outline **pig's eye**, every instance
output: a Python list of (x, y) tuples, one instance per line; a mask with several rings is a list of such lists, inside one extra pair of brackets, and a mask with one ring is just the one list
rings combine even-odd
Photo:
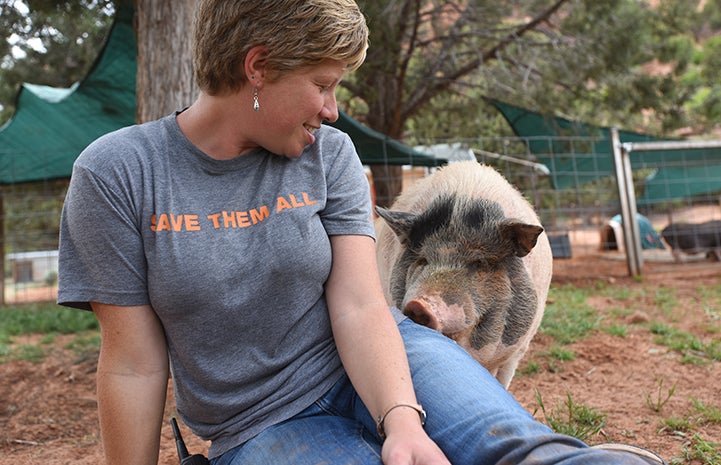
[(428, 263), (426, 259), (422, 257), (417, 257), (410, 265), (407, 270), (407, 274), (411, 275), (417, 272), (421, 269), (425, 267)]
[(428, 263), (426, 259), (421, 257), (419, 257), (409, 265), (406, 271), (407, 275), (406, 277), (409, 282), (414, 281), (417, 274), (421, 272), (422, 270)]
[(472, 266), (477, 272), (486, 271), (490, 269), (491, 268), (491, 264), (486, 260), (480, 260), (480, 259), (472, 262)]

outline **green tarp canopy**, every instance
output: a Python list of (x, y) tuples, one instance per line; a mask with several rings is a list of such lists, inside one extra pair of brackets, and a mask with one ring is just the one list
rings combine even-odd
[[(558, 189), (566, 189), (608, 176), (614, 172), (610, 128), (590, 125), (553, 116), (544, 115), (492, 99), (486, 100), (500, 111), (511, 126), (515, 134), (525, 139), (529, 150), (550, 169), (552, 185)], [(645, 179), (643, 187), (637, 198), (638, 204), (652, 204), (717, 192), (721, 191), (721, 149), (708, 149), (699, 149), (644, 151), (632, 151), (631, 156), (632, 170), (653, 168), (653, 173)], [(651, 142), (666, 140), (639, 133), (619, 130), (620, 143)]]
[(87, 145), (102, 134), (134, 123), (136, 104), (135, 99), (136, 51), (131, 11), (120, 9), (102, 51), (85, 79), (68, 89), (61, 89), (24, 84), (17, 97), (15, 114), (0, 130), (0, 184), (8, 184), (69, 177), (74, 160)]
[[(0, 130), (0, 185), (70, 177), (73, 161), (88, 144), (105, 133), (134, 124), (136, 108), (137, 47), (133, 27), (133, 7), (122, 7), (118, 11), (104, 47), (85, 79), (70, 88), (60, 89), (24, 83), (17, 97), (15, 114)], [(401, 165), (434, 166), (445, 164), (446, 160), (429, 157), (362, 125), (341, 112), (339, 121), (332, 124), (350, 135), (364, 164), (383, 163)]]
[(360, 123), (339, 110), (339, 118), (336, 122), (326, 123), (341, 130), (350, 136), (363, 163), (369, 165), (373, 164), (404, 165), (433, 167), (447, 164), (447, 159), (433, 157), (422, 153)]

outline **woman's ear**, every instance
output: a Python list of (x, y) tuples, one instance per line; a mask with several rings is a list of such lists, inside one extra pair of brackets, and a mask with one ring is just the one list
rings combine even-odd
[(247, 54), (244, 63), (244, 68), (245, 74), (252, 86), (257, 88), (261, 87), (266, 73), (266, 65), (268, 52), (266, 47), (261, 45), (251, 48)]

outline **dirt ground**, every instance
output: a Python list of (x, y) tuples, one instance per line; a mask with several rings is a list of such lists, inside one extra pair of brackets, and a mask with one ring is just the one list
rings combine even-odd
[[(688, 262), (681, 266), (670, 263), (644, 263), (644, 278), (638, 281), (629, 277), (625, 261), (600, 257), (596, 254), (554, 261), (554, 285), (598, 286), (599, 281), (609, 286), (626, 286), (631, 289), (646, 288), (648, 297), (625, 303), (631, 311), (619, 312), (612, 310), (624, 304), (594, 293), (588, 302), (597, 309), (605, 324), (615, 318), (628, 328), (625, 338), (598, 331), (567, 348), (575, 352), (576, 358), (551, 370), (544, 368), (542, 353), (550, 348), (550, 337), (538, 333), (521, 368), (533, 360), (540, 361), (541, 369), (534, 374), (518, 374), (509, 389), (527, 409), (542, 419), (535, 392), (540, 394), (547, 410), (555, 409), (570, 396), (574, 401), (606, 414), (607, 424), (599, 434), (588, 440), (593, 443), (608, 441), (628, 442), (655, 450), (668, 460), (684, 464), (702, 464), (711, 462), (681, 459), (684, 446), (688, 444), (693, 432), (679, 433), (663, 427), (662, 420), (674, 417), (687, 418), (693, 415), (691, 398), (721, 409), (721, 361), (698, 364), (681, 364), (681, 355), (656, 342), (646, 323), (662, 316), (652, 297), (655, 288), (675, 288), (679, 305), (674, 311), (674, 328), (704, 334), (709, 325), (719, 329), (719, 309), (704, 309), (699, 307), (697, 290), (700, 285), (715, 286), (721, 283), (721, 264), (703, 261)], [(41, 364), (17, 361), (0, 364), (0, 463), (15, 464), (77, 465), (102, 463), (102, 449), (98, 435), (94, 371), (96, 363), (94, 352), (78, 359), (77, 353), (65, 347), (72, 337), (64, 336), (43, 346), (48, 355)], [(166, 421), (162, 434), (160, 464), (178, 464), (170, 427)], [(721, 444), (721, 424), (699, 424), (695, 429), (705, 440)], [(207, 445), (192, 436), (185, 426), (180, 425), (191, 452), (204, 452)], [(667, 401), (658, 412), (649, 406), (648, 398)], [(167, 420), (173, 415), (172, 389), (168, 389)], [(675, 385), (674, 395), (667, 396), (668, 389)]]

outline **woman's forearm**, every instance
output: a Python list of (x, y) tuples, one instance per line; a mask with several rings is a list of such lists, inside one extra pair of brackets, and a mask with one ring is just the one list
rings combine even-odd
[(383, 415), (383, 432), (390, 435), (395, 430), (402, 429), (408, 432), (421, 426), (419, 411), (409, 407), (393, 408), (397, 406), (417, 405), (417, 403), (403, 344), (395, 322), (386, 307), (381, 311), (373, 311), (369, 309), (361, 309), (355, 314), (342, 317), (334, 322), (333, 329), (340, 356), (349, 377), (364, 403), (375, 419)]
[(356, 312), (350, 312), (334, 320), (333, 329), (340, 356), (351, 380), (373, 415), (377, 417), (397, 403), (415, 403), (415, 396), (403, 344), (395, 322), (386, 307), (382, 310), (358, 308)]
[[(340, 357), (351, 381), (374, 418), (383, 415), (396, 405), (417, 403), (404, 346), (395, 321), (383, 296), (376, 270), (374, 243), (370, 238), (357, 236), (336, 236), (331, 238), (333, 249), (333, 266), (326, 288), (326, 293), (334, 336)], [(393, 424), (403, 420), (407, 424), (420, 425), (418, 412), (409, 408), (399, 408), (393, 410), (384, 423), (390, 433)]]
[(161, 323), (150, 306), (126, 307), (91, 303), (100, 323), (102, 340), (97, 372), (98, 409), (105, 456), (108, 465), (134, 464), (143, 465), (157, 464), (158, 458), (160, 434), (166, 397), (169, 369), (167, 346)]
[(101, 363), (98, 368), (97, 381), (100, 427), (106, 461), (107, 465), (124, 464), (153, 465), (157, 464), (159, 452), (160, 432), (162, 424), (167, 386), (167, 372), (143, 376), (116, 372), (111, 368), (103, 367)]

